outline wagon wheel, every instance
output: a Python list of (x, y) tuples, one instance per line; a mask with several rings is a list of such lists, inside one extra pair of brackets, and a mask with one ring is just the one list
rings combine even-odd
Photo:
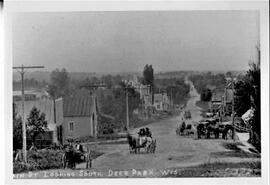
[(153, 153), (155, 153), (157, 145), (156, 143), (156, 139), (155, 138), (153, 149)]

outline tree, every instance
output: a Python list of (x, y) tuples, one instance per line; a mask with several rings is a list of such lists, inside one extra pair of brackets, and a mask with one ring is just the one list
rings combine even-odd
[(141, 103), (140, 96), (138, 92), (136, 92), (134, 88), (130, 87), (126, 89), (127, 85), (123, 82), (120, 82), (120, 87), (112, 89), (110, 94), (107, 93), (107, 94), (102, 97), (104, 98), (99, 98), (99, 103), (101, 106), (101, 112), (108, 115), (112, 116), (116, 119), (114, 120), (115, 124), (114, 127), (117, 128), (124, 128), (122, 127), (126, 124), (122, 124), (126, 122), (126, 90), (128, 91), (129, 99), (129, 114), (131, 121), (134, 117), (133, 112), (134, 110), (140, 107)]
[(16, 110), (16, 105), (17, 104), (13, 103), (13, 150), (22, 149), (22, 122), (21, 117), (18, 116)]
[(232, 72), (228, 71), (226, 74), (227, 77), (231, 77), (232, 76)]
[(152, 66), (153, 65), (150, 65), (146, 64), (143, 71), (143, 84), (146, 85), (150, 85), (150, 89), (152, 96), (152, 102), (154, 102), (154, 70)]
[(236, 115), (241, 117), (248, 109), (250, 109), (251, 104), (250, 95), (251, 97), (250, 91), (250, 87), (249, 83), (246, 83), (246, 81), (239, 81), (235, 84), (234, 101), (234, 108)]
[(65, 96), (69, 94), (70, 92), (70, 88), (69, 90), (70, 84), (70, 78), (65, 68), (64, 68), (60, 71), (59, 69), (54, 70), (51, 74), (51, 82), (49, 86), (49, 92), (52, 97), (56, 98)]
[(56, 109), (55, 100), (60, 97), (63, 97), (69, 94), (70, 94), (71, 90), (70, 89), (70, 78), (68, 75), (68, 74), (64, 67), (61, 71), (58, 69), (52, 71), (51, 76), (51, 82), (48, 86), (48, 87), (47, 91), (52, 98), (53, 99), (54, 113), (54, 121), (56, 124)]
[(102, 83), (103, 83), (110, 89), (112, 85), (112, 76), (110, 75), (103, 75), (101, 78)]
[(235, 107), (236, 113), (240, 116), (246, 112), (251, 106), (255, 109), (254, 113), (254, 117), (250, 120), (250, 124), (252, 127), (250, 141), (258, 150), (260, 150), (260, 146), (261, 140), (260, 142), (261, 134), (261, 128), (260, 107), (261, 103), (260, 96), (260, 49), (258, 46), (257, 49), (258, 58), (257, 61), (252, 61), (249, 65), (250, 67), (246, 74), (241, 81), (238, 82), (235, 87)]
[(260, 108), (261, 104), (260, 93), (260, 46), (256, 47), (257, 51), (258, 58), (257, 61), (252, 61), (250, 64), (250, 68), (247, 73), (247, 78), (251, 88), (251, 104), (253, 108), (254, 106), (255, 112), (254, 110), (254, 115), (253, 119), (251, 123), (252, 129), (252, 138), (250, 138), (252, 144), (260, 151), (261, 149), (261, 119), (260, 115), (261, 111)]
[(206, 88), (208, 89), (203, 89), (200, 97), (201, 101), (210, 101), (212, 97), (212, 93), (210, 89)]
[(36, 108), (37, 107), (33, 107), (27, 119), (27, 128), (28, 134), (30, 137), (32, 142), (35, 143), (35, 140), (37, 136), (41, 133), (44, 133), (47, 127), (47, 122), (45, 116), (45, 114), (40, 112), (41, 111)]

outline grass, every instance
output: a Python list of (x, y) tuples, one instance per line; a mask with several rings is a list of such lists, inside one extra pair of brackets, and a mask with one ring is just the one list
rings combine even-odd
[[(230, 163), (222, 162), (215, 162), (211, 163), (209, 162), (199, 165), (190, 167), (180, 168), (173, 168), (169, 170), (173, 170), (177, 169), (178, 173), (176, 174), (169, 174), (164, 177), (248, 177), (261, 176), (261, 162), (259, 161), (253, 161), (249, 162)], [(221, 152), (214, 152), (210, 154), (210, 157), (222, 158), (227, 157), (251, 158), (260, 158), (260, 155), (255, 153), (248, 153), (241, 150), (241, 149), (237, 146), (244, 145), (239, 142), (235, 142), (227, 143), (229, 142), (224, 142), (222, 146), (228, 150), (229, 151)]]
[(169, 174), (166, 176), (162, 176), (165, 177), (222, 177), (247, 176), (260, 176), (261, 174), (261, 162), (248, 162), (232, 163), (228, 163), (217, 162), (213, 163), (206, 163), (204, 164), (191, 167), (179, 168), (172, 168), (169, 170), (176, 170), (179, 172), (176, 174)]
[(260, 154), (254, 153), (250, 153), (242, 151), (238, 146), (241, 145), (243, 146), (243, 144), (239, 142), (235, 142), (231, 143), (223, 143), (224, 148), (228, 149), (230, 151), (218, 152), (214, 152), (210, 154), (212, 158), (213, 157), (231, 157), (248, 158), (260, 158)]

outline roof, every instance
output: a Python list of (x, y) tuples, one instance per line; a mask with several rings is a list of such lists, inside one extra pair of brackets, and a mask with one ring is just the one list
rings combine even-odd
[[(26, 121), (33, 107), (36, 107), (41, 113), (45, 113), (45, 119), (47, 120), (49, 129), (52, 129), (50, 124), (54, 124), (54, 115), (53, 100), (49, 99), (44, 99), (46, 100), (41, 100), (25, 101), (24, 104), (24, 120)], [(63, 107), (63, 102), (62, 98), (58, 99), (57, 99), (55, 103), (56, 111), (56, 121), (59, 125), (60, 124), (63, 122), (63, 112), (62, 105)], [(18, 114), (18, 115), (22, 116), (22, 101), (18, 101), (14, 102), (16, 105), (16, 110)]]
[(243, 119), (244, 123), (246, 123), (247, 124), (254, 115), (254, 109), (250, 108), (248, 111), (243, 114), (241, 118)]
[(63, 116), (66, 117), (88, 117), (92, 115), (94, 102), (93, 101), (93, 97), (89, 95), (77, 95), (79, 96), (72, 97), (68, 97), (64, 98), (63, 109)]

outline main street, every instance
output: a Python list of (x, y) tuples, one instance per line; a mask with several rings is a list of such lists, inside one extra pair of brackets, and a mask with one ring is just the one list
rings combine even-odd
[[(256, 161), (260, 160), (259, 158), (255, 159), (248, 157), (213, 155), (211, 154), (221, 154), (229, 150), (223, 147), (222, 143), (227, 142), (233, 142), (231, 141), (225, 141), (221, 139), (202, 139), (198, 140), (192, 137), (182, 136), (177, 136), (175, 131), (182, 118), (182, 114), (178, 116), (170, 119), (160, 121), (147, 125), (152, 132), (153, 137), (157, 140), (156, 154), (147, 154), (143, 152), (139, 154), (130, 154), (128, 144), (113, 144), (91, 145), (92, 149), (105, 153), (93, 161), (93, 165), (91, 170), (86, 170), (86, 172), (100, 172), (102, 178), (105, 173), (105, 177), (110, 177), (114, 172), (117, 173), (114, 177), (121, 177), (132, 176), (132, 173), (128, 173), (123, 176), (119, 176), (119, 173), (128, 170), (135, 173), (135, 170), (145, 170), (154, 169), (154, 174), (143, 176), (146, 177), (157, 177), (161, 175), (158, 171), (163, 169), (178, 168), (200, 165), (201, 164), (208, 164), (212, 162), (230, 162), (234, 163)], [(190, 96), (185, 109), (191, 111), (192, 121), (197, 121), (201, 119), (200, 112), (200, 108), (196, 106), (196, 103), (199, 99), (199, 95), (191, 82), (187, 81), (191, 85)], [(79, 177), (80, 173), (85, 169), (85, 163), (77, 165), (76, 170), (55, 170), (41, 171), (37, 172), (37, 178), (46, 178), (46, 173), (58, 174), (59, 173), (76, 173), (75, 177)], [(132, 133), (136, 134), (140, 128), (132, 130)]]
[[(105, 154), (93, 161), (93, 168), (99, 170), (114, 169), (118, 170), (133, 169), (165, 169), (175, 167), (183, 167), (197, 165), (215, 161), (222, 162), (228, 161), (235, 162), (243, 161), (247, 160), (243, 158), (241, 159), (232, 157), (230, 158), (212, 158), (211, 153), (227, 151), (221, 144), (225, 140), (216, 140), (212, 139), (208, 140), (203, 139), (201, 140), (197, 140), (192, 137), (177, 136), (175, 131), (181, 120), (181, 115), (167, 120), (160, 121), (147, 125), (152, 132), (153, 138), (157, 139), (157, 148), (155, 154), (130, 154), (129, 149), (127, 144), (102, 145), (96, 146), (98, 150), (102, 150)], [(196, 106), (196, 102), (200, 99), (200, 97), (193, 85), (190, 81), (186, 80), (186, 83), (189, 83), (191, 87), (190, 94), (190, 98), (185, 109), (191, 111), (192, 121), (197, 121), (201, 119), (201, 115), (200, 108)], [(132, 131), (134, 134), (139, 131), (140, 127)], [(80, 167), (84, 168), (81, 164)]]

